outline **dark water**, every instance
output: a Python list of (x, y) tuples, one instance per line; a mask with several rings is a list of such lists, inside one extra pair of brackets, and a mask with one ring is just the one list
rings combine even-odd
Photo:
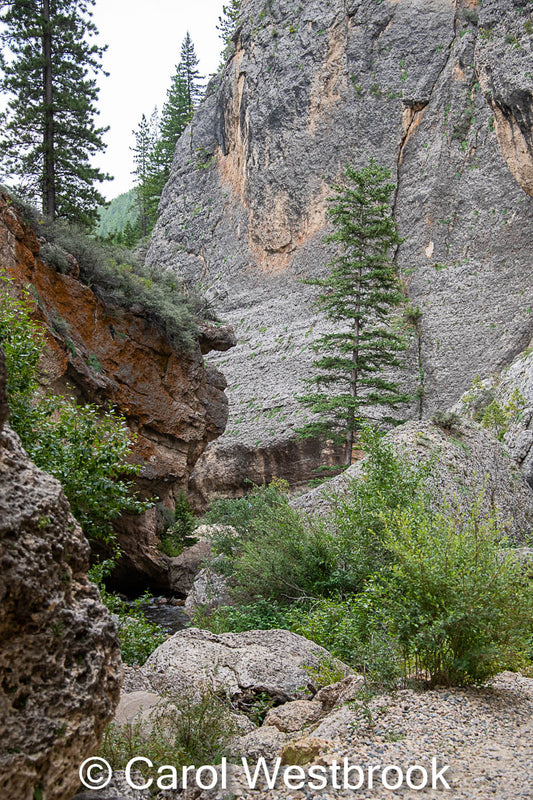
[[(190, 625), (190, 619), (182, 606), (173, 606), (168, 598), (161, 597), (154, 597), (147, 603), (142, 605), (142, 609), (144, 614), (149, 621), (158, 624), (167, 633), (172, 634)], [(160, 603), (167, 598), (167, 603)]]

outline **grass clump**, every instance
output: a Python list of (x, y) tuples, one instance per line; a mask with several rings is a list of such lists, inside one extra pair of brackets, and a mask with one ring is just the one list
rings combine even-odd
[(153, 764), (171, 764), (177, 768), (187, 765), (218, 764), (227, 751), (231, 737), (238, 731), (231, 713), (231, 708), (227, 700), (206, 687), (200, 690), (189, 690), (166, 694), (163, 705), (155, 707), (150, 714), (148, 724), (139, 722), (122, 726), (112, 723), (106, 728), (99, 755), (107, 760), (114, 770), (124, 769), (130, 759), (141, 754), (151, 760)]

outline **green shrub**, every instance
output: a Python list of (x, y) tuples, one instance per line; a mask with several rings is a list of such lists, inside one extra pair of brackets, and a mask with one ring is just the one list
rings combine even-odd
[(294, 609), (290, 621), (290, 629), (325, 648), (334, 656), (364, 675), (367, 687), (388, 690), (394, 687), (403, 675), (403, 663), (396, 639), (392, 637), (386, 627), (381, 610), (374, 601), (375, 586), (371, 580), (363, 592), (349, 597), (343, 600), (338, 598), (324, 598), (318, 601), (307, 611), (303, 609)]
[(381, 590), (376, 596), (387, 619), (390, 631), (398, 640), (409, 669), (429, 679), (431, 683), (459, 684), (480, 683), (503, 669), (517, 669), (524, 665), (533, 627), (533, 600), (530, 583), (520, 562), (505, 547), (496, 517), (482, 518), (479, 499), (469, 513), (461, 518), (453, 514), (435, 513), (420, 505), (399, 511), (386, 525), (386, 545), (395, 559), (393, 579), (381, 580)]
[(174, 274), (151, 270), (144, 266), (136, 255), (126, 248), (90, 236), (81, 228), (61, 220), (51, 223), (40, 220), (35, 226), (39, 235), (45, 238), (46, 242), (41, 249), (41, 257), (60, 272), (69, 272), (69, 256), (74, 256), (79, 265), (80, 280), (92, 288), (104, 302), (117, 305), (126, 309), (141, 308), (146, 318), (163, 330), (173, 346), (179, 349), (188, 349), (197, 342), (198, 318), (211, 316), (206, 302), (193, 288), (186, 288)]
[(10, 293), (11, 281), (4, 275), (0, 274), (0, 341), (5, 353), (7, 373), (7, 393), (11, 410), (11, 422), (15, 428), (20, 418), (25, 412), (37, 389), (37, 371), (44, 341), (44, 329), (32, 319), (30, 314), (31, 300), (29, 293), (23, 293), (23, 300), (15, 299)]
[(363, 590), (367, 579), (381, 569), (387, 569), (391, 562), (391, 555), (384, 545), (385, 519), (399, 509), (408, 508), (418, 498), (424, 495), (424, 485), (432, 465), (414, 465), (396, 451), (379, 433), (367, 429), (363, 434), (362, 440), (367, 456), (361, 467), (361, 476), (351, 481), (344, 493), (331, 496), (333, 507), (326, 522), (331, 534), (330, 539), (333, 557), (336, 563), (335, 576), (335, 594), (342, 596), (350, 595)]
[(192, 511), (187, 497), (184, 491), (179, 492), (175, 501), (175, 507), (173, 511), (167, 508), (162, 505), (158, 506), (163, 518), (164, 524), (164, 533), (160, 541), (159, 546), (160, 550), (170, 557), (175, 557), (181, 554), (184, 548), (194, 545), (198, 540), (191, 535), (197, 526), (197, 521)]
[(289, 506), (287, 498), (264, 487), (247, 506), (226, 500), (224, 522), (234, 523), (240, 536), (227, 536), (222, 546), (235, 597), (246, 602), (243, 606), (217, 609), (206, 618), (206, 626), (216, 631), (283, 626), (316, 642), (365, 675), (368, 686), (391, 687), (402, 677), (459, 685), (482, 682), (503, 669), (517, 669), (527, 664), (533, 628), (533, 598), (529, 575), (507, 548), (495, 518), (482, 516), (480, 498), (463, 517), (450, 509), (435, 510), (433, 499), (424, 486), (432, 465), (413, 466), (378, 435), (366, 435), (367, 456), (359, 480), (354, 480), (343, 495), (332, 495), (333, 508), (322, 521), (308, 520)]
[(99, 754), (108, 761), (114, 770), (123, 769), (131, 758), (141, 755), (150, 759), (154, 765), (171, 764), (177, 768), (187, 765), (217, 764), (226, 753), (231, 738), (237, 731), (228, 701), (205, 687), (199, 692), (185, 691), (167, 694), (165, 705), (155, 707), (150, 715), (150, 724), (135, 723), (123, 726), (112, 723), (106, 729)]
[(193, 619), (193, 624), (198, 627), (207, 629), (217, 634), (228, 632), (241, 632), (253, 630), (287, 629), (291, 627), (293, 610), (269, 600), (260, 599), (252, 603), (236, 606), (223, 606), (208, 612), (199, 608), (195, 613)]
[(102, 410), (91, 404), (79, 406), (62, 397), (39, 398), (28, 410), (26, 425), (18, 430), (26, 450), (37, 466), (55, 476), (62, 484), (73, 514), (80, 523), (87, 538), (109, 541), (113, 536), (113, 520), (123, 513), (143, 513), (152, 503), (140, 501), (135, 495), (133, 481), (125, 479), (139, 473), (139, 466), (128, 463), (132, 441), (130, 432), (123, 417), (114, 412)]
[(30, 318), (30, 296), (25, 294), (22, 300), (15, 299), (8, 292), (10, 282), (5, 276), (0, 284), (0, 343), (4, 348), (8, 373), (8, 398), (11, 410), (11, 424), (20, 437), (24, 447), (37, 466), (55, 476), (62, 484), (74, 514), (88, 537), (109, 540), (112, 536), (112, 521), (122, 513), (141, 513), (151, 504), (137, 500), (133, 492), (133, 483), (125, 478), (138, 474), (139, 468), (128, 462), (132, 441), (124, 418), (110, 411), (104, 411), (92, 405), (78, 406), (61, 397), (43, 397), (37, 393), (37, 371), (44, 341), (42, 328)]
[(107, 590), (105, 580), (114, 569), (119, 552), (117, 550), (111, 558), (99, 561), (90, 568), (88, 575), (89, 579), (98, 586), (102, 600), (110, 612), (118, 617), (118, 636), (123, 662), (130, 666), (142, 666), (154, 650), (166, 640), (167, 636), (160, 626), (146, 619), (144, 612), (144, 605), (151, 599), (151, 595), (147, 592), (132, 603), (125, 602), (120, 596)]
[(454, 412), (437, 410), (433, 413), (432, 420), (433, 424), (445, 431), (452, 431), (458, 429), (460, 429), (461, 421), (460, 415)]
[(519, 421), (526, 405), (526, 401), (522, 393), (516, 387), (507, 399), (497, 398), (495, 389), (485, 385), (480, 378), (476, 376), (471, 387), (462, 400), (463, 405), (471, 417), (487, 429), (491, 430), (499, 441), (503, 441), (506, 433), (512, 425)]

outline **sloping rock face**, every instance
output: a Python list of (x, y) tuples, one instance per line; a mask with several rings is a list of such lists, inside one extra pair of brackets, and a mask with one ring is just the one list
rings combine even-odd
[[(439, 507), (448, 504), (459, 513), (468, 512), (476, 502), (481, 500), (481, 510), (485, 516), (495, 510), (501, 522), (502, 531), (517, 543), (530, 536), (533, 526), (533, 492), (512, 458), (495, 438), (479, 425), (468, 420), (461, 420), (461, 424), (448, 432), (429, 422), (409, 422), (388, 433), (386, 438), (393, 444), (394, 449), (414, 464), (430, 463), (431, 469), (427, 483)], [(292, 506), (311, 513), (324, 513), (331, 505), (331, 492), (346, 492), (350, 480), (361, 478), (364, 462), (358, 462), (327, 483), (293, 500)]]
[[(226, 383), (223, 375), (212, 365), (203, 363), (203, 354), (214, 348), (224, 350), (235, 344), (232, 330), (223, 327), (205, 326), (196, 349), (186, 353), (173, 350), (162, 331), (148, 321), (141, 313), (132, 313), (104, 305), (94, 292), (71, 275), (60, 274), (39, 258), (40, 247), (33, 230), (26, 225), (6, 196), (0, 193), (0, 263), (19, 288), (30, 286), (35, 301), (35, 317), (47, 325), (47, 351), (43, 367), (43, 381), (54, 393), (73, 394), (81, 400), (113, 406), (123, 414), (135, 435), (134, 458), (143, 467), (137, 484), (145, 496), (155, 496), (172, 508), (177, 491), (185, 488), (196, 461), (208, 443), (223, 432), (227, 419)], [(124, 518), (117, 525), (119, 540), (126, 554), (122, 562), (123, 582), (131, 584), (137, 574), (141, 581), (148, 579), (155, 585), (167, 586), (168, 559), (157, 549), (159, 522), (154, 509), (141, 517)]]
[(211, 83), (206, 99), (177, 146), (171, 178), (164, 192), (148, 258), (151, 264), (181, 273), (210, 291), (223, 315), (238, 331), (239, 347), (216, 360), (228, 378), (231, 413), (227, 432), (196, 465), (195, 480), (205, 494), (224, 473), (242, 486), (242, 476), (288, 475), (293, 483), (307, 478), (320, 455), (318, 448), (285, 456), (295, 426), (305, 418), (294, 396), (302, 393), (301, 379), (308, 376), (312, 357), (309, 346), (321, 329), (311, 304), (314, 289), (299, 280), (323, 275), (333, 252), (325, 245), (327, 200), (347, 161), (360, 168), (372, 157), (390, 169), (398, 187), (393, 208), (404, 242), (394, 256), (412, 302), (422, 310), (420, 352), (413, 341), (406, 384), (413, 390), (422, 373), (425, 396), (422, 414), (453, 403), (477, 375), (501, 370), (527, 345), (533, 331), (531, 265), (533, 253), (533, 172), (531, 36), (531, 6), (523, 0), (356, 0), (306, 1), (296, 5), (285, 0), (243, 0), (242, 24), (235, 39), (235, 52), (220, 76)]
[[(486, 408), (493, 398), (506, 415), (510, 417), (507, 423), (504, 418), (503, 440), (505, 447), (520, 468), (529, 485), (533, 490), (533, 341), (527, 348), (515, 358), (511, 365), (499, 374), (484, 378), (478, 386), (466, 393), (454, 407), (458, 411), (473, 416)], [(480, 409), (480, 399), (484, 406)], [(471, 402), (477, 398), (477, 402)]]
[[(29, 460), (16, 435), (6, 425), (0, 432), (0, 783), (3, 797), (31, 800), (41, 797), (51, 800), (70, 800), (79, 784), (78, 770), (81, 763), (97, 750), (104, 728), (118, 703), (122, 670), (115, 626), (96, 589), (87, 579), (89, 545), (72, 515), (60, 485), (54, 478), (38, 470)], [(2, 355), (0, 350), (0, 410), (5, 408)]]

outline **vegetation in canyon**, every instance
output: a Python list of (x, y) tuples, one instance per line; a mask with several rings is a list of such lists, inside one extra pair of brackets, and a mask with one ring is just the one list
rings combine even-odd
[(361, 479), (351, 481), (348, 492), (333, 498), (333, 510), (323, 517), (307, 517), (290, 506), (287, 495), (274, 486), (259, 488), (248, 500), (249, 512), (244, 512), (245, 500), (214, 502), (208, 520), (232, 525), (239, 535), (217, 534), (212, 541), (217, 558), (212, 567), (228, 575), (236, 605), (199, 613), (197, 621), (216, 632), (283, 626), (312, 639), (380, 685), (390, 685), (409, 678), (450, 685), (479, 684), (503, 669), (530, 668), (530, 649), (533, 612), (530, 575), (511, 550), (495, 517), (482, 515), (479, 498), (462, 517), (451, 513), (451, 509), (437, 509), (427, 486), (428, 467), (413, 466), (373, 431), (365, 432), (365, 445), (368, 455)]
[(96, 78), (102, 70), (101, 61), (104, 49), (93, 42), (98, 30), (90, 18), (94, 0), (59, 0), (52, 4), (47, 0), (41, 4), (12, 0), (3, 4), (0, 20), (3, 24), (1, 39), (3, 50), (0, 65), (2, 69), (1, 88), (10, 98), (7, 107), (1, 116), (0, 156), (4, 173), (27, 198), (33, 201), (40, 199), (44, 216), (52, 220), (58, 216), (79, 223), (90, 224), (95, 221), (97, 208), (105, 200), (94, 185), (109, 177), (91, 164), (92, 156), (105, 147), (102, 137), (106, 129), (95, 127), (96, 107), (99, 91)]

